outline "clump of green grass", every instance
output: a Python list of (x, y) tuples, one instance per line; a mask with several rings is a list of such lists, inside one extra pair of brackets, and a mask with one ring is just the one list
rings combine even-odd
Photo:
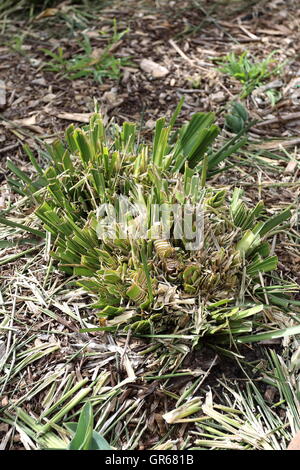
[(233, 77), (242, 83), (242, 91), (240, 97), (244, 98), (251, 94), (254, 89), (262, 85), (272, 76), (276, 75), (281, 71), (284, 64), (279, 64), (275, 66), (271, 66), (277, 61), (273, 57), (276, 51), (272, 51), (264, 60), (255, 62), (251, 59), (249, 53), (245, 52), (238, 56), (238, 55), (232, 52), (223, 58), (219, 63), (223, 65), (220, 69), (220, 71)]
[(82, 52), (74, 55), (70, 58), (65, 58), (65, 54), (62, 47), (58, 47), (57, 52), (52, 51), (48, 49), (42, 49), (46, 56), (51, 58), (45, 65), (45, 69), (54, 72), (61, 74), (62, 76), (71, 80), (84, 77), (92, 76), (95, 81), (102, 84), (103, 78), (120, 79), (122, 67), (130, 64), (129, 58), (117, 58), (112, 54), (112, 50), (116, 43), (120, 41), (124, 35), (129, 31), (127, 30), (118, 33), (116, 21), (114, 21), (113, 34), (107, 45), (98, 57), (93, 56), (93, 48), (88, 36), (83, 35), (83, 41), (78, 44), (82, 47)]
[[(238, 107), (244, 127), (230, 139), (217, 148), (217, 140), (220, 130), (214, 123), (214, 113), (196, 113), (188, 123), (174, 133), (172, 130), (181, 102), (168, 125), (164, 117), (157, 121), (152, 145), (139, 143), (135, 124), (129, 123), (105, 129), (100, 115), (96, 113), (86, 127), (77, 129), (72, 125), (66, 130), (66, 142), (58, 141), (46, 149), (51, 163), (45, 171), (41, 168), (28, 148), (27, 151), (38, 175), (32, 179), (9, 162), (8, 167), (19, 179), (10, 181), (15, 189), (31, 199), (35, 214), (51, 237), (52, 249), (51, 254), (62, 271), (78, 278), (77, 284), (90, 292), (94, 300), (91, 306), (96, 309), (100, 324), (99, 330), (113, 331), (123, 329), (147, 336), (191, 341), (195, 345), (205, 335), (220, 343), (230, 341), (232, 336), (242, 342), (244, 333), (251, 334), (261, 314), (283, 305), (283, 293), (293, 292), (297, 287), (280, 279), (276, 272), (277, 258), (271, 251), (268, 241), (290, 218), (290, 209), (270, 216), (265, 210), (263, 200), (250, 209), (244, 202), (242, 190), (237, 188), (232, 192), (207, 186), (206, 181), (209, 176), (223, 170), (219, 165), (246, 142), (243, 136), (248, 125), (246, 111)], [(189, 205), (201, 208), (201, 226), (204, 230), (202, 244), (193, 249), (187, 234), (179, 238), (176, 234), (176, 216), (170, 212), (168, 237), (157, 220), (155, 212), (157, 207), (185, 207)], [(102, 219), (99, 212), (104, 203), (126, 218), (126, 234), (120, 219), (109, 222), (109, 230), (103, 235)], [(146, 226), (146, 236), (139, 236), (142, 212)], [(41, 236), (42, 231), (29, 226), (29, 231)], [(198, 222), (192, 219), (192, 230), (198, 232)], [(25, 227), (13, 221), (6, 221), (11, 225)], [(121, 207), (124, 199), (129, 205)]]

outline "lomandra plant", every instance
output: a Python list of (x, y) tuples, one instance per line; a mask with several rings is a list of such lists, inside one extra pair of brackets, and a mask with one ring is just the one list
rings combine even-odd
[(22, 431), (23, 435), (27, 435), (33, 445), (32, 439), (40, 449), (55, 450), (113, 450), (104, 437), (93, 429), (94, 424), (93, 407), (89, 400), (83, 406), (81, 410), (78, 422), (63, 422), (64, 429), (57, 425), (55, 430), (59, 433), (54, 433), (48, 423), (45, 425), (41, 424), (40, 420), (30, 415), (20, 408), (16, 408), (16, 415), (7, 413), (4, 421), (15, 426), (16, 418), (18, 422), (18, 429)]
[(35, 208), (35, 215), (42, 221), (44, 230), (51, 234), (52, 254), (60, 270), (77, 277), (77, 284), (93, 295), (92, 303), (100, 322), (99, 330), (130, 330), (136, 334), (164, 337), (190, 341), (195, 345), (201, 337), (208, 336), (214, 341), (227, 342), (233, 337), (243, 342), (243, 334), (250, 333), (263, 312), (272, 318), (272, 310), (282, 303), (282, 291), (292, 291), (296, 287), (276, 278), (277, 257), (271, 253), (268, 240), (291, 216), (289, 209), (269, 217), (262, 201), (250, 208), (244, 203), (242, 190), (237, 188), (232, 192), (207, 186), (209, 176), (223, 170), (225, 161), (245, 143), (244, 135), (249, 125), (247, 113), (237, 105), (234, 109), (235, 118), (239, 113), (243, 124), (232, 138), (220, 144), (220, 129), (214, 123), (214, 113), (197, 113), (180, 129), (173, 133), (174, 123), (180, 110), (181, 102), (168, 125), (163, 117), (156, 122), (152, 145), (139, 142), (135, 124), (126, 122), (120, 127), (115, 125), (105, 130), (100, 113), (95, 113), (86, 127), (76, 129), (72, 124), (66, 131), (65, 142), (57, 141), (46, 148), (51, 164), (43, 171), (28, 148), (28, 154), (37, 172), (37, 176), (31, 179), (9, 161), (8, 166), (19, 178), (9, 181), (19, 193), (30, 198)]

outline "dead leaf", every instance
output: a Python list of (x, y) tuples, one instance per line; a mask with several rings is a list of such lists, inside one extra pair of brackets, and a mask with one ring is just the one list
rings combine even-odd
[(43, 18), (52, 17), (56, 15), (59, 11), (59, 9), (57, 8), (47, 8), (47, 9), (41, 12), (35, 19), (35, 20), (39, 20)]
[(151, 60), (147, 59), (143, 59), (140, 63), (140, 68), (147, 73), (151, 74), (154, 78), (162, 78), (166, 76), (169, 72), (169, 70), (165, 67)]

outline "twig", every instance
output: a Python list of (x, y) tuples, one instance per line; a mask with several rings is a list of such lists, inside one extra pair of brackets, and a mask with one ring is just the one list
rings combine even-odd
[(259, 40), (261, 39), (246, 29), (245, 27), (240, 24), (237, 26), (252, 40)]
[(300, 119), (300, 112), (294, 112), (296, 113), (292, 113), (275, 118), (263, 121), (260, 122), (256, 124), (257, 128), (259, 125), (259, 127), (271, 124), (283, 122), (287, 121)]
[(179, 55), (193, 67), (196, 67), (202, 69), (200, 70), (205, 70), (207, 69), (203, 66), (210, 67), (214, 65), (212, 64), (203, 62), (202, 65), (201, 65), (188, 57), (179, 47), (171, 38), (169, 41), (170, 45), (174, 48)]
[(194, 61), (189, 58), (179, 47), (171, 38), (169, 41), (169, 43), (183, 59), (187, 61), (189, 64), (193, 66), (194, 65)]
[(0, 154), (4, 153), (9, 150), (11, 150), (18, 147), (20, 145), (18, 141), (17, 143), (11, 144), (7, 146), (0, 149)]

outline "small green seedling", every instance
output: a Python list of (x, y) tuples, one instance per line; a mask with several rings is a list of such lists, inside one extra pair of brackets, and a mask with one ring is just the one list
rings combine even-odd
[(84, 77), (92, 76), (96, 82), (102, 83), (104, 78), (110, 78), (115, 80), (120, 79), (122, 67), (131, 64), (128, 58), (116, 58), (112, 53), (112, 49), (122, 38), (129, 30), (118, 32), (115, 20), (112, 38), (104, 49), (102, 53), (97, 56), (93, 56), (93, 49), (89, 37), (83, 34), (83, 40), (79, 42), (82, 52), (74, 55), (70, 58), (65, 58), (65, 52), (60, 46), (56, 52), (43, 48), (42, 50), (46, 56), (52, 58), (45, 65), (46, 69), (53, 72), (61, 73), (63, 77), (72, 80)]
[(73, 437), (66, 450), (113, 450), (108, 443), (101, 434), (93, 430), (93, 422), (94, 424), (93, 411), (92, 406), (90, 402), (86, 402), (81, 411), (78, 423), (70, 422), (65, 424), (66, 428), (72, 433), (73, 433)]
[(276, 51), (274, 51), (268, 55), (266, 59), (260, 62), (253, 62), (249, 57), (249, 53), (245, 52), (238, 56), (234, 53), (230, 53), (225, 57), (219, 63), (224, 65), (219, 70), (235, 78), (241, 82), (243, 86), (240, 98), (246, 98), (256, 87), (260, 86), (273, 75), (277, 75), (285, 64), (279, 64), (274, 67), (270, 66), (276, 62), (273, 57)]

